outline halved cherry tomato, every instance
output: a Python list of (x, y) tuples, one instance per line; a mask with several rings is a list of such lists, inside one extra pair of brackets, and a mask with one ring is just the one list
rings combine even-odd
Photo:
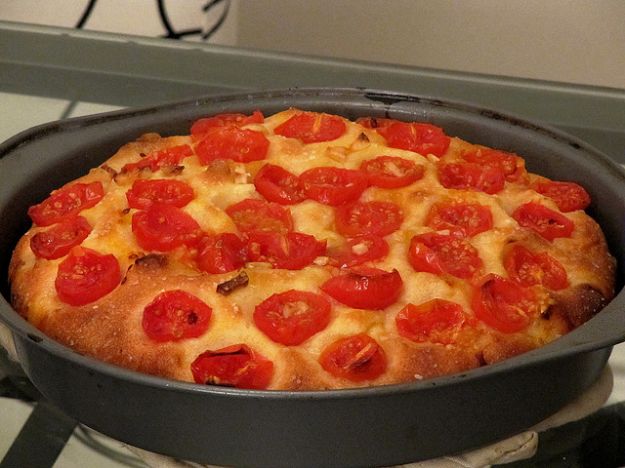
[(389, 247), (387, 242), (382, 237), (374, 235), (366, 235), (350, 239), (344, 244), (333, 250), (328, 253), (331, 259), (331, 263), (334, 264), (340, 268), (357, 266), (366, 262), (380, 259), (386, 257), (389, 251)]
[(446, 163), (439, 165), (439, 180), (442, 185), (447, 188), (465, 190), (475, 190), (484, 192), (490, 194), (494, 194), (502, 190), (505, 184), (505, 175), (502, 168), (498, 166), (481, 165), (476, 163), (462, 162), (464, 163)]
[(169, 290), (159, 294), (144, 309), (142, 323), (142, 327), (149, 338), (157, 342), (177, 341), (201, 336), (208, 328), (212, 312), (211, 307), (194, 295), (182, 290)]
[(84, 217), (80, 216), (64, 220), (47, 230), (39, 232), (32, 237), (30, 241), (30, 245), (31, 249), (36, 256), (40, 258), (51, 259), (57, 259), (67, 254), (73, 247), (78, 245), (88, 236), (92, 229), (92, 227)]
[(566, 288), (569, 284), (566, 271), (562, 265), (554, 258), (546, 252), (535, 253), (520, 245), (514, 245), (507, 253), (504, 259), (504, 266), (511, 279), (523, 286), (528, 287), (538, 284), (542, 284), (548, 288), (554, 290), (558, 290)]
[(434, 299), (418, 305), (408, 304), (396, 315), (396, 324), (399, 334), (415, 342), (430, 342), (444, 344), (453, 344), (459, 331), (465, 323), (465, 315), (462, 307), (456, 303), (441, 299)]
[(308, 170), (302, 173), (299, 178), (303, 191), (307, 198), (314, 200), (327, 205), (336, 206), (351, 202), (356, 201), (367, 187), (368, 183), (367, 178), (362, 172), (356, 170), (352, 170), (333, 167), (316, 167)]
[(182, 181), (173, 179), (137, 179), (133, 184), (132, 188), (126, 192), (128, 203), (130, 208), (145, 209), (155, 203), (167, 204), (181, 208), (186, 205), (196, 197), (191, 186)]
[(78, 215), (81, 211), (95, 206), (104, 196), (104, 190), (100, 181), (89, 183), (75, 183), (54, 191), (49, 197), (39, 204), (32, 206), (28, 209), (28, 214), (35, 224), (39, 226), (47, 226), (58, 223), (64, 220)]
[(196, 152), (201, 163), (205, 165), (216, 159), (226, 159), (238, 162), (250, 162), (264, 159), (267, 154), (269, 146), (269, 142), (263, 133), (247, 129), (243, 129), (235, 126), (223, 126), (221, 127), (214, 127), (203, 133), (204, 138), (200, 141), (196, 147)]
[(340, 206), (336, 208), (335, 219), (336, 228), (339, 233), (347, 237), (354, 237), (366, 235), (373, 235), (384, 236), (392, 233), (400, 227), (403, 221), (403, 215), (400, 208), (395, 203), (376, 201), (358, 202), (351, 204)]
[(258, 109), (248, 116), (241, 113), (225, 113), (199, 119), (192, 124), (190, 131), (191, 135), (199, 135), (205, 133), (210, 129), (215, 127), (234, 126), (242, 126), (255, 123), (263, 123), (265, 117)]
[(567, 217), (538, 203), (530, 202), (520, 206), (512, 213), (512, 217), (522, 226), (531, 229), (549, 241), (562, 237), (570, 237), (574, 229), (574, 223)]
[(238, 344), (212, 351), (207, 351), (199, 355), (191, 364), (191, 370), (196, 383), (250, 389), (266, 389), (270, 383), (273, 376), (273, 363), (244, 344)]
[(270, 164), (265, 164), (256, 175), (254, 179), (254, 184), (258, 192), (266, 199), (271, 202), (275, 202), (284, 205), (296, 204), (306, 199), (299, 177), (282, 168), (282, 167)]
[(330, 320), (331, 306), (329, 301), (323, 296), (311, 292), (292, 290), (273, 295), (256, 306), (253, 316), (256, 326), (273, 341), (289, 346), (300, 344), (315, 334), (326, 328)]
[(208, 235), (201, 238), (198, 244), (196, 262), (200, 270), (213, 274), (225, 273), (236, 270), (244, 265), (247, 259), (247, 244), (234, 233), (222, 233), (213, 236)]
[(310, 264), (319, 256), (325, 254), (326, 246), (326, 241), (318, 241), (314, 236), (298, 232), (289, 232), (284, 234), (276, 232), (260, 232), (259, 231), (249, 233), (248, 240), (248, 257), (249, 261), (270, 262), (276, 268), (295, 270), (299, 270)]
[(365, 161), (360, 165), (360, 170), (368, 176), (369, 183), (374, 186), (390, 189), (404, 187), (409, 185), (422, 178), (425, 171), (423, 166), (419, 165), (408, 159), (392, 156), (379, 156), (373, 159)]
[(472, 308), (477, 318), (493, 328), (504, 333), (513, 333), (525, 329), (530, 324), (532, 317), (539, 311), (534, 294), (530, 289), (524, 288), (510, 280), (492, 274), (487, 276), (481, 286), (475, 288), (472, 300)]
[(413, 237), (409, 246), (408, 259), (415, 271), (426, 272), (437, 274), (447, 273), (455, 277), (466, 279), (474, 276), (482, 269), (483, 263), (476, 249), (464, 238), (453, 234), (447, 235), (435, 233), (426, 233)]
[(515, 154), (494, 149), (484, 148), (480, 148), (476, 150), (467, 152), (462, 155), (463, 159), (471, 163), (476, 163), (482, 166), (488, 166), (501, 168), (505, 176), (506, 180), (512, 182), (519, 181), (527, 175), (525, 168), (525, 160)]
[(256, 199), (247, 199), (230, 206), (225, 211), (232, 219), (239, 230), (244, 233), (258, 231), (285, 233), (293, 229), (293, 223), (289, 209), (284, 208), (278, 204)]
[(440, 127), (425, 123), (411, 123), (396, 121), (388, 125), (384, 125), (377, 128), (377, 132), (385, 138), (389, 146), (396, 148), (415, 152), (425, 156), (431, 154), (437, 157), (441, 157), (447, 150), (450, 144), (450, 139)]
[(489, 230), (493, 227), (493, 221), (491, 212), (489, 207), (474, 203), (454, 202), (441, 202), (432, 206), (425, 220), (425, 225), (436, 230), (449, 230), (455, 233), (459, 233), (465, 236), (471, 237), (479, 233)]
[(320, 286), (323, 291), (338, 301), (350, 307), (362, 309), (381, 310), (391, 305), (397, 301), (403, 289), (403, 282), (398, 271), (394, 269), (390, 272), (375, 268), (357, 267), (348, 272), (331, 278)]
[(65, 303), (74, 306), (79, 306), (94, 302), (112, 291), (117, 287), (121, 280), (121, 273), (119, 264), (115, 256), (108, 254), (101, 254), (93, 250), (77, 246), (71, 250), (69, 255), (59, 265), (55, 285), (56, 290), (60, 300)]
[(383, 348), (371, 337), (363, 333), (351, 336), (340, 339), (334, 342), (324, 349), (320, 356), (319, 361), (324, 370), (335, 376), (349, 380), (353, 382), (358, 382), (375, 379), (385, 372), (387, 365), (387, 360)]
[(580, 185), (573, 182), (548, 181), (536, 184), (535, 189), (538, 192), (552, 199), (562, 212), (567, 212), (586, 209), (591, 204), (591, 198), (587, 191)]
[(155, 172), (163, 167), (174, 167), (180, 165), (183, 159), (192, 155), (193, 155), (193, 149), (188, 145), (180, 145), (151, 153), (145, 156), (139, 161), (135, 163), (131, 163), (127, 164), (122, 168), (122, 172), (127, 172), (135, 169), (140, 170), (145, 168), (149, 168), (151, 172)]
[(322, 113), (308, 112), (303, 112), (295, 115), (274, 129), (274, 134), (292, 138), (296, 138), (305, 143), (314, 143), (335, 140), (344, 134), (346, 130), (346, 124), (339, 116)]
[(192, 244), (198, 240), (201, 232), (199, 224), (188, 214), (174, 206), (162, 204), (153, 204), (146, 210), (136, 212), (132, 218), (132, 230), (140, 247), (149, 251), (170, 251), (179, 246)]

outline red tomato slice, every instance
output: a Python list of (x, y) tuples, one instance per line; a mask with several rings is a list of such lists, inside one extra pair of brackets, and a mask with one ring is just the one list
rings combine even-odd
[(256, 306), (253, 317), (257, 327), (273, 341), (289, 346), (298, 345), (320, 331), (326, 328), (330, 320), (331, 308), (330, 302), (321, 295), (303, 291), (290, 290), (285, 292), (273, 295)]
[(471, 245), (467, 239), (453, 235), (446, 235), (435, 233), (426, 233), (413, 237), (409, 246), (408, 259), (415, 271), (426, 272), (437, 274), (446, 273), (459, 278), (466, 279), (473, 277), (482, 269), (483, 263), (476, 249)]
[(132, 230), (140, 247), (149, 251), (159, 251), (163, 252), (172, 250), (182, 245), (188, 245), (197, 241), (201, 233), (200, 226), (192, 217), (177, 207), (161, 204), (153, 204), (146, 210), (136, 212), (132, 218)]
[(447, 188), (465, 190), (475, 190), (484, 192), (490, 194), (494, 194), (502, 190), (505, 184), (505, 175), (501, 167), (497, 166), (482, 165), (475, 163), (470, 163), (446, 163), (439, 166), (439, 180), (442, 185)]
[(248, 116), (240, 113), (224, 113), (209, 117), (199, 119), (192, 124), (190, 131), (191, 135), (198, 135), (208, 132), (211, 128), (229, 126), (236, 126), (240, 127), (249, 124), (260, 123), (264, 123), (264, 116), (258, 109)]
[(475, 289), (472, 300), (472, 308), (477, 318), (493, 328), (504, 333), (513, 333), (525, 329), (530, 323), (532, 317), (536, 314), (538, 309), (534, 294), (530, 289), (523, 288), (514, 282), (491, 274), (485, 280), (481, 286)]
[(75, 246), (79, 245), (91, 232), (92, 228), (85, 218), (81, 216), (76, 217), (65, 220), (45, 231), (41, 231), (33, 236), (30, 241), (30, 245), (31, 249), (36, 256), (40, 258), (51, 259), (56, 259), (66, 255)]
[(324, 370), (337, 377), (343, 378), (355, 382), (359, 382), (376, 379), (385, 372), (387, 365), (387, 360), (383, 349), (373, 338), (363, 333), (337, 340), (324, 349), (320, 356), (319, 361)]
[(530, 202), (520, 206), (512, 213), (512, 217), (522, 226), (531, 229), (549, 241), (562, 237), (570, 237), (574, 229), (574, 223), (567, 217), (538, 203)]
[(199, 241), (196, 262), (200, 270), (213, 274), (218, 274), (225, 273), (239, 269), (244, 265), (247, 259), (247, 244), (234, 233), (222, 233), (212, 236), (205, 236)]
[(137, 179), (133, 184), (132, 188), (126, 192), (129, 208), (146, 209), (155, 203), (166, 204), (182, 208), (195, 198), (194, 190), (186, 183), (182, 181), (171, 179), (153, 179), (149, 180), (141, 179)]
[(344, 169), (333, 167), (318, 167), (307, 170), (299, 176), (300, 183), (307, 198), (314, 200), (327, 205), (336, 206), (351, 202), (356, 201), (367, 187), (368, 183), (367, 178), (362, 172), (354, 170)]
[(451, 140), (443, 131), (440, 127), (425, 123), (409, 123), (397, 121), (377, 127), (376, 131), (387, 140), (387, 144), (391, 147), (415, 152), (424, 155), (432, 154), (437, 157), (441, 157), (447, 150)]
[(319, 241), (313, 236), (297, 232), (289, 232), (285, 234), (274, 232), (251, 232), (248, 237), (248, 258), (250, 261), (269, 262), (276, 268), (294, 270), (299, 270), (309, 265), (319, 256), (325, 254), (326, 246), (326, 241)]
[(304, 200), (305, 196), (298, 176), (293, 174), (279, 166), (269, 164), (265, 164), (256, 175), (254, 179), (254, 184), (257, 190), (263, 197), (269, 201), (285, 205), (295, 204)]
[(75, 183), (54, 191), (48, 198), (39, 204), (32, 206), (28, 209), (28, 214), (35, 224), (39, 226), (47, 226), (58, 223), (64, 220), (78, 215), (81, 211), (94, 206), (104, 197), (104, 190), (102, 185), (99, 181), (91, 183)]
[(513, 182), (523, 180), (526, 176), (525, 163), (524, 159), (515, 154), (493, 149), (481, 148), (474, 151), (467, 152), (462, 155), (463, 159), (471, 163), (476, 163), (479, 165), (500, 168), (503, 172), (507, 181)]
[(191, 370), (196, 383), (250, 389), (266, 389), (269, 385), (273, 376), (273, 363), (244, 344), (236, 344), (214, 351), (207, 351), (199, 355), (191, 364)]
[(188, 145), (181, 145), (153, 152), (148, 155), (143, 157), (139, 162), (126, 164), (122, 169), (122, 172), (127, 172), (133, 170), (140, 170), (145, 168), (149, 168), (151, 172), (155, 172), (164, 167), (172, 167), (179, 166), (184, 158), (193, 155), (193, 149)]
[(239, 230), (244, 233), (256, 231), (285, 233), (293, 229), (293, 222), (291, 216), (290, 211), (275, 203), (269, 203), (265, 201), (256, 199), (246, 199), (228, 207), (225, 211), (232, 219)]
[(554, 258), (546, 252), (538, 253), (534, 253), (520, 245), (516, 245), (508, 251), (504, 259), (504, 266), (510, 278), (525, 287), (541, 284), (552, 290), (558, 290), (567, 288), (569, 284), (566, 271), (562, 265)]
[(415, 342), (430, 342), (444, 344), (450, 344), (454, 343), (458, 333), (466, 321), (463, 309), (459, 304), (441, 299), (434, 299), (419, 305), (409, 304), (402, 309), (396, 317), (396, 325), (400, 335)]
[(69, 256), (59, 264), (55, 285), (56, 290), (60, 300), (65, 303), (74, 306), (79, 306), (94, 302), (112, 291), (117, 287), (121, 280), (121, 272), (117, 259), (111, 254), (106, 255), (87, 248), (76, 246), (70, 252)]
[(425, 225), (436, 230), (449, 230), (455, 233), (459, 233), (465, 236), (471, 237), (479, 233), (489, 230), (493, 227), (493, 221), (491, 212), (489, 207), (477, 204), (457, 202), (441, 202), (432, 206), (425, 220)]
[(335, 219), (336, 230), (345, 237), (354, 237), (368, 235), (384, 236), (390, 234), (399, 229), (403, 221), (403, 215), (400, 208), (396, 204), (388, 202), (372, 201), (368, 202), (358, 202), (351, 204), (341, 206), (336, 208)]
[(388, 254), (389, 250), (388, 244), (382, 237), (373, 235), (367, 235), (349, 239), (346, 243), (330, 252), (331, 263), (341, 268), (357, 266), (366, 262), (382, 259)]
[(381, 310), (391, 305), (397, 301), (403, 289), (403, 282), (397, 269), (389, 272), (375, 268), (358, 267), (346, 273), (329, 279), (320, 287), (323, 291), (338, 301), (350, 307), (361, 309)]
[(224, 126), (220, 127), (213, 127), (203, 134), (204, 138), (200, 141), (196, 147), (196, 152), (201, 163), (205, 165), (216, 159), (227, 159), (239, 162), (250, 162), (265, 159), (269, 146), (269, 142), (263, 133), (234, 126)]
[(187, 292), (180, 290), (170, 290), (161, 293), (149, 304), (144, 309), (142, 323), (142, 327), (149, 338), (157, 342), (179, 341), (184, 339), (200, 337), (207, 330), (213, 309), (197, 297)]
[(404, 158), (391, 156), (379, 156), (373, 159), (365, 161), (360, 165), (360, 170), (368, 176), (368, 180), (371, 185), (383, 188), (393, 189), (407, 186), (422, 178), (425, 171), (423, 166), (416, 164), (412, 161)]
[(568, 182), (550, 181), (536, 184), (535, 189), (538, 192), (552, 199), (556, 204), (561, 212), (568, 212), (587, 209), (591, 202), (591, 198), (587, 191), (581, 186), (573, 182)]
[(346, 125), (343, 119), (338, 116), (323, 113), (307, 112), (303, 112), (295, 115), (274, 129), (275, 134), (291, 138), (296, 138), (305, 143), (314, 143), (335, 140), (344, 134), (346, 130)]

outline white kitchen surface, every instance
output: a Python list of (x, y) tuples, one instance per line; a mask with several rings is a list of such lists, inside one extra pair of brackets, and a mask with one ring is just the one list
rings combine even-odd
[[(62, 100), (7, 93), (0, 93), (0, 101), (3, 109), (10, 109), (10, 112), (0, 112), (0, 141), (4, 141), (20, 131), (39, 124), (65, 117), (75, 117), (115, 110), (120, 108), (106, 105), (82, 102), (78, 103)], [(82, 428), (78, 428), (61, 453), (53, 468), (82, 468), (141, 467), (145, 465), (121, 443)], [(18, 400), (7, 398), (0, 398), (0, 459), (4, 456), (32, 410), (32, 405)], [(614, 389), (606, 404), (610, 404), (625, 401), (625, 343), (615, 347), (609, 362), (614, 376)]]

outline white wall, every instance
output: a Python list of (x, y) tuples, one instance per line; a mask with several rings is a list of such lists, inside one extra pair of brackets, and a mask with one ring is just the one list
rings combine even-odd
[[(157, 37), (164, 35), (166, 31), (160, 18), (156, 0), (97, 0), (83, 29), (89, 30)], [(64, 27), (74, 27), (80, 19), (88, 4), (89, 0), (0, 0), (0, 20), (4, 20)], [(218, 4), (205, 15), (201, 8), (208, 0), (164, 0), (165, 11), (175, 31), (179, 31), (209, 27), (216, 23), (226, 3)], [(237, 19), (237, 3), (232, 1), (226, 21), (209, 42), (228, 45), (234, 45), (236, 41)], [(186, 37), (187, 40), (201, 40), (200, 34)]]
[[(231, 0), (231, 7), (224, 28), (209, 42), (244, 47), (417, 66), (625, 88), (625, 0)], [(98, 0), (85, 29), (155, 36), (162, 35), (165, 31), (159, 18), (155, 0)], [(0, 19), (73, 27), (89, 0), (0, 0)], [(216, 20), (224, 3), (213, 10), (211, 18), (204, 18), (202, 7), (208, 0), (164, 0), (165, 7), (176, 29), (194, 28)]]
[(625, 0), (319, 0), (313, 1), (255, 0), (240, 2), (238, 25), (238, 44), (242, 46), (337, 57), (342, 57), (453, 70), (458, 70), (625, 88)]

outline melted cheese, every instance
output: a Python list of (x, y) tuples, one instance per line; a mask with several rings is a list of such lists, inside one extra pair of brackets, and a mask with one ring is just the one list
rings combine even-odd
[[(437, 370), (420, 368), (427, 359), (435, 359), (430, 367), (453, 370), (450, 357), (432, 358), (450, 352), (461, 353), (469, 363), (483, 352), (505, 354), (499, 343), (519, 339), (507, 337), (475, 319), (471, 306), (473, 287), (469, 281), (414, 270), (408, 260), (408, 247), (413, 236), (433, 231), (424, 223), (433, 205), (452, 201), (477, 203), (490, 209), (494, 228), (468, 239), (483, 261), (483, 273), (508, 277), (503, 264), (503, 253), (510, 242), (524, 241), (540, 251), (548, 251), (566, 267), (571, 288), (588, 283), (602, 291), (609, 290), (610, 274), (604, 272), (610, 263), (599, 229), (583, 212), (565, 214), (577, 224), (573, 237), (549, 243), (521, 229), (511, 215), (519, 205), (533, 200), (554, 208), (556, 204), (522, 184), (509, 183), (496, 196), (474, 191), (445, 189), (438, 180), (437, 157), (389, 147), (378, 133), (346, 120), (346, 133), (333, 141), (307, 144), (272, 133), (275, 128), (299, 111), (291, 108), (245, 128), (263, 133), (271, 143), (266, 159), (245, 164), (219, 161), (203, 166), (195, 155), (186, 158), (175, 173), (163, 170), (120, 173), (125, 164), (138, 162), (145, 154), (183, 144), (195, 144), (189, 136), (161, 138), (153, 133), (126, 145), (105, 163), (105, 170), (96, 169), (80, 180), (103, 182), (107, 194), (99, 204), (80, 213), (94, 228), (82, 245), (100, 252), (115, 254), (129, 279), (118, 291), (93, 304), (71, 310), (71, 315), (55, 294), (54, 280), (60, 260), (37, 260), (28, 246), (28, 239), (43, 228), (33, 227), (17, 247), (12, 277), (28, 318), (36, 325), (59, 317), (55, 335), (77, 344), (84, 351), (127, 366), (191, 381), (190, 362), (206, 350), (214, 350), (238, 343), (245, 343), (275, 363), (275, 387), (298, 388), (344, 387), (354, 384), (326, 375), (316, 360), (325, 347), (339, 338), (365, 332), (385, 346), (389, 362), (389, 375), (381, 378), (381, 384), (436, 374)], [(384, 155), (406, 158), (425, 168), (423, 178), (402, 189), (366, 188), (359, 200), (392, 202), (399, 206), (404, 219), (399, 230), (385, 237), (390, 247), (389, 255), (368, 265), (388, 271), (397, 270), (403, 281), (403, 290), (397, 302), (382, 311), (356, 310), (329, 298), (332, 305), (331, 320), (327, 327), (298, 346), (286, 347), (271, 340), (254, 325), (254, 308), (270, 295), (294, 289), (322, 294), (319, 286), (338, 272), (324, 254), (302, 270), (278, 270), (265, 263), (247, 264), (249, 284), (225, 296), (216, 293), (215, 286), (237, 274), (209, 275), (195, 269), (184, 256), (184, 248), (170, 254), (168, 266), (154, 272), (132, 269), (135, 259), (143, 253), (132, 232), (131, 219), (136, 210), (128, 208), (126, 193), (137, 178), (174, 178), (190, 184), (196, 197), (182, 209), (208, 233), (236, 232), (236, 226), (225, 210), (230, 206), (248, 198), (263, 199), (254, 187), (253, 178), (264, 164), (276, 164), (297, 175), (316, 167), (359, 168), (365, 161)], [(203, 335), (170, 346), (171, 364), (159, 364), (160, 355), (141, 329), (143, 309), (158, 293), (173, 288), (185, 289), (211, 306), (213, 313), (208, 331)], [(462, 307), (473, 330), (462, 337), (457, 345), (414, 344), (399, 336), (395, 322), (398, 312), (408, 304), (421, 304), (435, 298), (456, 302)], [(295, 229), (326, 242), (329, 249), (341, 246), (347, 240), (335, 230), (335, 208), (310, 200), (286, 207), (291, 213)], [(563, 320), (537, 320), (524, 332), (533, 342), (546, 343), (567, 331)], [(454, 137), (444, 158), (453, 160), (472, 145)], [(98, 309), (107, 311), (106, 322), (84, 318)], [(578, 254), (580, 245), (596, 253), (594, 260)], [(550, 305), (550, 295), (543, 290), (543, 311)], [(107, 334), (103, 331), (113, 319), (121, 322)], [(366, 244), (353, 246), (354, 254), (366, 253)], [(118, 352), (123, 335), (123, 357)]]

